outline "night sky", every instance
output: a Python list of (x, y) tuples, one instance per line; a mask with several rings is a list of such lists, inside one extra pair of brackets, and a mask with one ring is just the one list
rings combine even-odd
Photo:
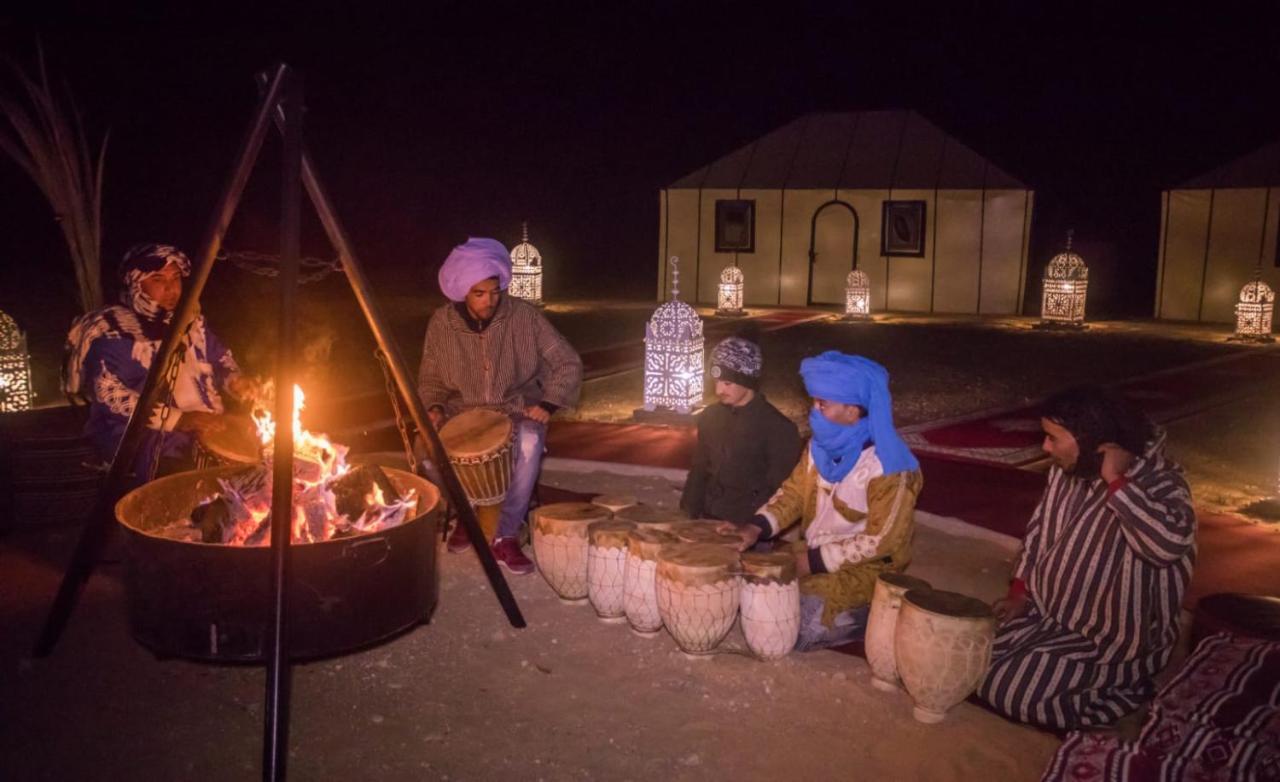
[[(1184, 15), (1165, 9), (1157, 16), (1066, 9), (989, 15), (964, 2), (941, 12), (906, 2), (891, 16), (868, 11), (872, 4), (845, 2), (840, 11), (788, 3), (746, 12), (747, 4), (598, 4), (484, 13), (448, 4), (407, 16), (359, 2), (340, 10), (241, 12), (218, 6), (216, 16), (166, 12), (30, 11), (0, 23), (0, 43), (8, 57), (30, 67), (39, 37), (52, 75), (70, 84), (94, 140), (109, 128), (103, 246), (108, 280), (123, 249), (139, 240), (168, 240), (194, 253), (254, 105), (253, 73), (283, 59), (306, 78), (309, 145), (359, 252), (378, 285), (427, 286), (448, 249), (471, 233), (516, 242), (522, 218), (555, 271), (547, 291), (555, 296), (653, 296), (657, 272), (658, 188), (806, 112), (913, 108), (1037, 190), (1030, 273), (1036, 276), (1072, 226), (1091, 270), (1090, 314), (1151, 314), (1161, 190), (1280, 136), (1280, 42), (1275, 18)], [(0, 158), (0, 305), (29, 328), (63, 323), (75, 313), (71, 267), (47, 205), (14, 165)], [(278, 139), (273, 137), (226, 243), (236, 249), (276, 250)], [(331, 255), (316, 224), (309, 224), (304, 246), (310, 254)]]

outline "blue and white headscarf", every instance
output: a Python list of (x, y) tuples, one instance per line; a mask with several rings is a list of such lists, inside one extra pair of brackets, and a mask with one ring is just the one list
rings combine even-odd
[(184, 278), (190, 275), (191, 262), (185, 254), (171, 245), (150, 243), (136, 245), (127, 250), (120, 265), (119, 271), (122, 283), (121, 302), (136, 312), (143, 321), (159, 321), (165, 325), (171, 320), (173, 312), (164, 310), (142, 290), (141, 283), (150, 276), (160, 272), (171, 264), (176, 266)]
[(873, 443), (885, 474), (919, 469), (918, 462), (894, 427), (892, 417), (892, 402), (888, 386), (889, 376), (884, 367), (866, 358), (828, 350), (817, 357), (803, 359), (800, 369), (807, 392), (815, 398), (863, 407), (868, 413), (854, 425), (842, 425), (829, 421), (816, 407), (811, 411), (810, 422), (813, 432), (810, 450), (815, 465), (824, 479), (834, 483), (844, 478), (851, 470), (865, 447)]

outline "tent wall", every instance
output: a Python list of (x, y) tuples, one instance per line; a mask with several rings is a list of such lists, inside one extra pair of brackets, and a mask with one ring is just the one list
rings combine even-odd
[(1166, 191), (1163, 195), (1155, 316), (1163, 319), (1217, 322), (1234, 322), (1234, 306), (1241, 287), (1251, 279), (1261, 253), (1263, 277), (1272, 287), (1280, 286), (1280, 270), (1276, 266), (1276, 244), (1277, 224), (1280, 217), (1280, 188), (1253, 188), (1189, 189)]

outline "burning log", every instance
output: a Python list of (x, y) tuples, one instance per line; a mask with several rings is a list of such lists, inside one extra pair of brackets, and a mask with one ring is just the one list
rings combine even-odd
[(337, 513), (353, 521), (358, 520), (366, 511), (370, 496), (374, 495), (374, 485), (381, 490), (384, 503), (395, 503), (400, 501), (400, 496), (380, 466), (373, 464), (366, 464), (355, 468), (339, 478), (330, 485), (335, 498), (335, 505)]

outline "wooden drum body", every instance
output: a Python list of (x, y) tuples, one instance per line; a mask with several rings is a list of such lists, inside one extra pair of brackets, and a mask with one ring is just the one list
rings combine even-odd
[(662, 629), (663, 621), (657, 605), (655, 573), (659, 554), (662, 547), (676, 543), (674, 536), (658, 530), (639, 527), (628, 534), (628, 549), (624, 577), (624, 612), (633, 631), (644, 636), (652, 636)]
[(610, 514), (607, 509), (587, 503), (569, 502), (551, 504), (537, 508), (532, 515), (532, 542), (537, 568), (547, 582), (564, 602), (579, 602), (588, 598), (588, 528), (590, 524), (608, 519)]
[(731, 629), (737, 617), (740, 597), (740, 566), (738, 553), (722, 545), (678, 543), (661, 550), (655, 572), (655, 586), (659, 615), (679, 647), (688, 655), (698, 656), (710, 654)]
[(592, 522), (588, 528), (588, 558), (587, 569), (588, 597), (599, 618), (606, 622), (621, 623), (626, 621), (624, 598), (625, 573), (628, 550), (628, 534), (636, 527), (631, 522), (613, 520)]
[(897, 691), (901, 685), (895, 653), (895, 634), (903, 596), (909, 590), (927, 591), (932, 587), (923, 580), (899, 573), (881, 573), (877, 580), (871, 605), (864, 644), (867, 661), (872, 673), (872, 686), (884, 691)]
[(207, 469), (225, 466), (255, 464), (262, 463), (261, 444), (255, 423), (251, 417), (244, 415), (222, 415), (223, 428), (213, 431), (204, 431), (198, 432), (195, 439), (194, 458), (196, 469)]
[(440, 438), (450, 461), (471, 504), (477, 506), (499, 505), (505, 498), (512, 476), (514, 427), (509, 416), (497, 411), (478, 408), (460, 413), (447, 421), (440, 430)]
[(932, 724), (941, 721), (948, 710), (971, 694), (986, 674), (990, 664), (996, 621), (989, 607), (977, 599), (956, 593), (937, 590), (925, 591), (910, 590), (903, 596), (895, 633), (895, 648), (898, 672), (906, 689), (915, 703), (912, 715), (919, 721)]
[(747, 645), (757, 658), (766, 661), (781, 659), (794, 649), (798, 637), (800, 624), (800, 596), (794, 557), (787, 553), (776, 552), (772, 553), (746, 553), (741, 556), (742, 582), (740, 597), (741, 625)]

